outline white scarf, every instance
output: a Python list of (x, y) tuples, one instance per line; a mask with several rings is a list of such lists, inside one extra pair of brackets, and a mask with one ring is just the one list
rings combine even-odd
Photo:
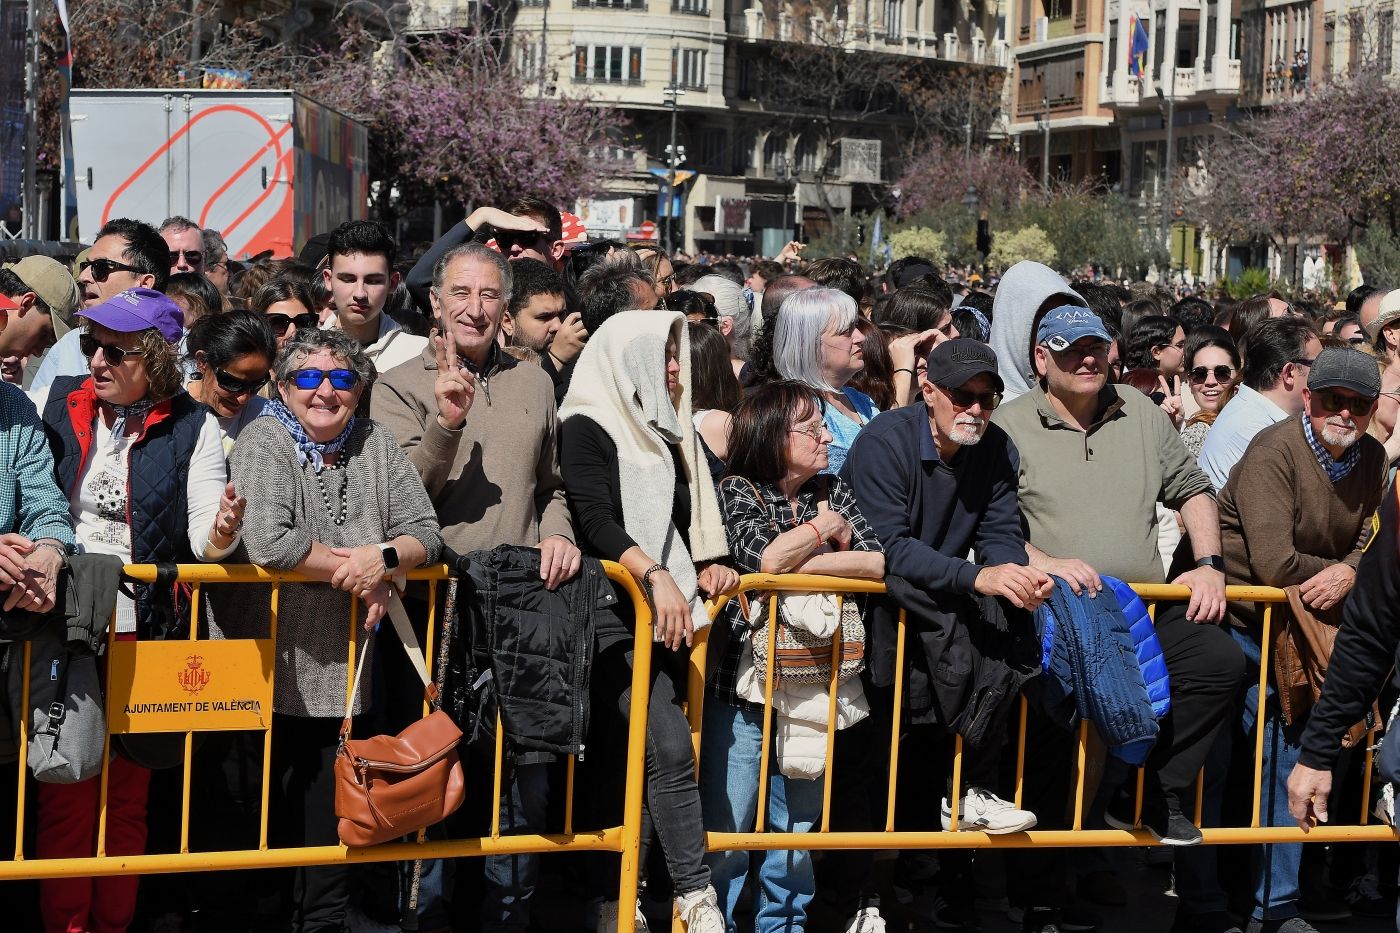
[[(607, 320), (589, 339), (577, 361), (567, 396), (559, 412), (559, 421), (578, 416), (590, 418), (604, 430), (616, 446), (624, 529), (649, 556), (665, 566), (692, 607), (695, 628), (710, 624), (697, 590), (696, 562), (727, 556), (728, 547), (715, 490), (707, 472), (696, 468), (704, 463), (692, 422), (688, 335), (682, 314), (662, 311), (625, 311)], [(690, 551), (670, 518), (676, 480), (670, 444), (679, 444), (691, 497)], [(667, 389), (665, 347), (670, 338), (677, 342), (682, 392), (679, 404), (674, 406)]]

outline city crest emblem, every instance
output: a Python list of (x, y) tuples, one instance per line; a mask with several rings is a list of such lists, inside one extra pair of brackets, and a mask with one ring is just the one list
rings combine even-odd
[(191, 655), (186, 658), (186, 667), (177, 673), (177, 680), (182, 688), (188, 693), (192, 695), (200, 693), (208, 684), (211, 676), (209, 671), (203, 665), (203, 657), (199, 655)]

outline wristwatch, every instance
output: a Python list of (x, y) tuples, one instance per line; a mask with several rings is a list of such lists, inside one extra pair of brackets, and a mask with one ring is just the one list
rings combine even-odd
[(1197, 560), (1195, 564), (1196, 568), (1208, 567), (1223, 573), (1225, 569), (1225, 566), (1222, 557), (1218, 555), (1208, 555)]
[(392, 545), (385, 543), (379, 545), (383, 559), (386, 571), (392, 571), (398, 568), (400, 560), (396, 548)]

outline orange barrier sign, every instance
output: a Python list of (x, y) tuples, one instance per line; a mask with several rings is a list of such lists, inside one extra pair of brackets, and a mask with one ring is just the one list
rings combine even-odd
[(272, 711), (273, 642), (270, 638), (203, 641), (118, 641), (111, 644), (107, 705), (109, 731), (114, 734), (201, 731), (262, 730), (269, 727)]

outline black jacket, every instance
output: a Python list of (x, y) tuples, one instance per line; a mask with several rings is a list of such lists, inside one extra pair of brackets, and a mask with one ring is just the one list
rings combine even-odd
[(908, 722), (937, 724), (962, 736), (970, 748), (995, 749), (1002, 741), (1011, 704), (1024, 685), (1039, 673), (1039, 646), (1030, 614), (990, 597), (972, 597), (950, 594), (932, 594), (900, 576), (887, 576), (888, 596), (872, 600), (867, 616), (868, 677), (877, 688), (894, 684), (898, 612), (902, 606), (907, 613), (905, 718)]
[(553, 591), (546, 590), (540, 577), (540, 552), (534, 548), (504, 545), (491, 550), (478, 550), (457, 561), (458, 595), (445, 680), (444, 707), (469, 738), (493, 737), (498, 708), (510, 750), (520, 762), (544, 759), (553, 754), (578, 754), (584, 751), (589, 719), (588, 688), (593, 654), (595, 621), (599, 613), (609, 612), (619, 601), (599, 561), (584, 557), (579, 574)]

